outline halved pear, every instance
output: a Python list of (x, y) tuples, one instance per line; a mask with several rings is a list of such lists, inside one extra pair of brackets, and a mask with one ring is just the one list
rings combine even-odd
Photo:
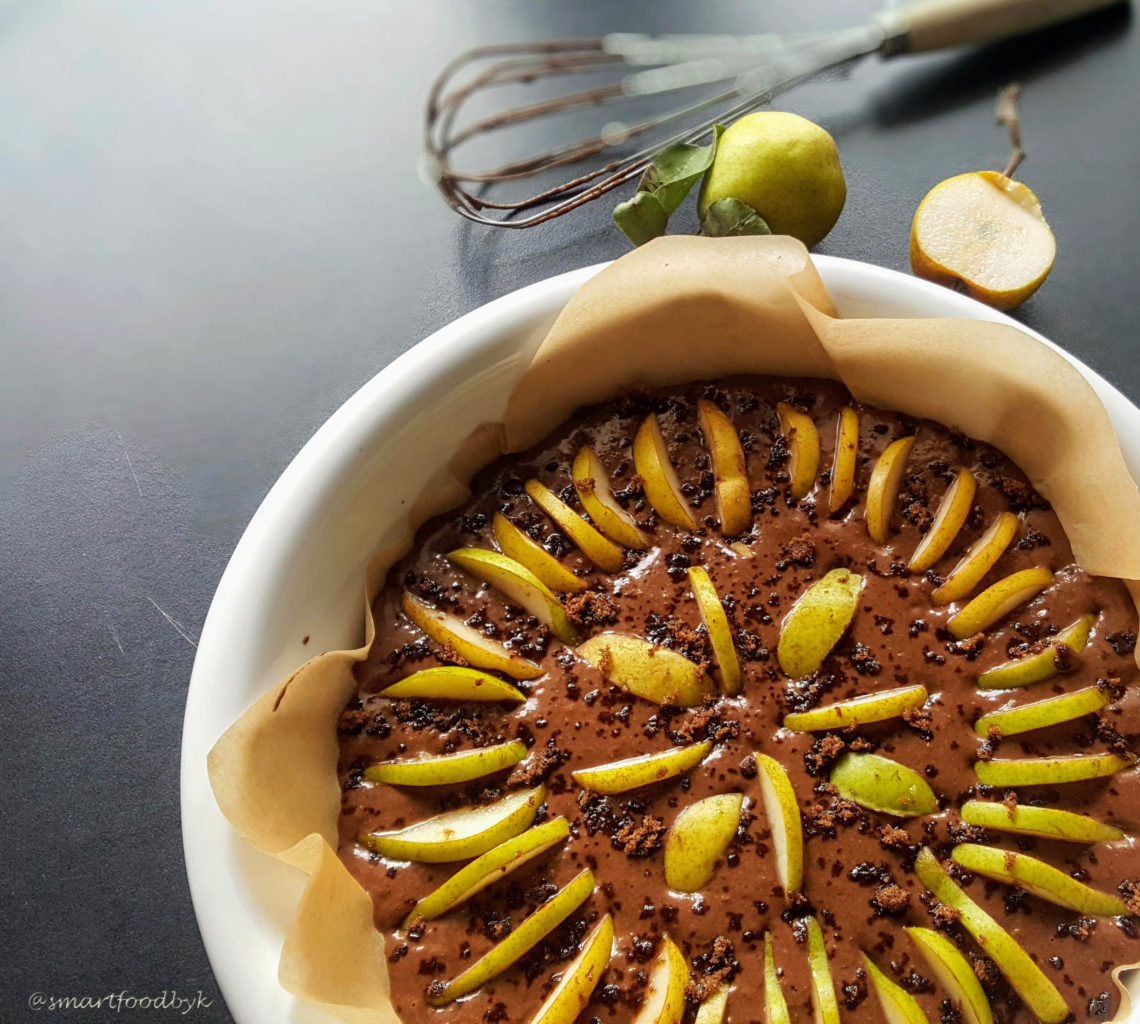
[(786, 895), (803, 888), (803, 843), (801, 815), (793, 786), (786, 770), (778, 761), (766, 754), (756, 753), (755, 757), (762, 800), (770, 829), (776, 863), (777, 875)]
[(732, 629), (729, 623), (720, 598), (706, 569), (702, 566), (691, 566), (688, 571), (690, 583), (702, 619), (706, 627), (720, 675), (721, 688), (726, 695), (733, 696), (739, 693), (742, 685), (742, 674), (734, 642)]
[(930, 1024), (915, 997), (885, 975), (864, 952), (863, 958), (874, 992), (888, 1024)]
[(923, 847), (916, 858), (915, 870), (920, 880), (939, 902), (959, 912), (961, 923), (987, 955), (992, 958), (1025, 1004), (1045, 1024), (1061, 1024), (1069, 1015), (1069, 1009), (1062, 996), (1029, 955), (1007, 931), (956, 885), (928, 847)]
[(938, 799), (923, 777), (907, 766), (877, 754), (849, 751), (841, 756), (831, 769), (830, 780), (841, 796), (869, 809), (898, 817), (913, 817), (934, 813), (938, 808)]
[(455, 809), (395, 831), (368, 834), (359, 838), (361, 844), (390, 859), (430, 863), (444, 863), (477, 857), (529, 828), (546, 794), (545, 787), (540, 785), (534, 789), (515, 791), (490, 804)]
[(965, 823), (990, 829), (1080, 843), (1094, 843), (1119, 840), (1126, 834), (1123, 830), (1090, 817), (1061, 809), (1018, 804), (1010, 807), (1003, 803), (972, 800), (961, 804), (960, 815)]
[(1111, 700), (1110, 693), (1094, 685), (1068, 693), (984, 715), (975, 722), (974, 729), (979, 736), (986, 738), (995, 728), (1000, 736), (1010, 736), (1073, 720), (1095, 712), (1106, 706)]
[(1017, 516), (1008, 511), (1000, 514), (985, 532), (971, 546), (948, 575), (944, 583), (932, 592), (931, 598), (933, 605), (944, 605), (967, 597), (991, 568), (995, 565), (1017, 534), (1018, 524)]
[(665, 878), (670, 888), (678, 892), (697, 892), (711, 879), (716, 864), (724, 855), (739, 826), (744, 796), (738, 792), (707, 797), (688, 806), (677, 816), (666, 837), (664, 849)]
[(730, 986), (724, 983), (713, 993), (704, 999), (699, 1006), (693, 1024), (723, 1024)]
[(778, 403), (777, 408), (781, 432), (788, 440), (790, 453), (787, 468), (790, 479), (789, 488), (791, 495), (796, 498), (803, 498), (810, 492), (816, 481), (820, 458), (820, 446), (818, 432), (812, 418), (805, 413), (785, 403)]
[(377, 696), (393, 699), (424, 699), (481, 702), (526, 702), (526, 695), (513, 686), (481, 670), (457, 666), (438, 666), (419, 671), (381, 690)]
[(974, 768), (977, 778), (985, 785), (1007, 787), (1060, 784), (1106, 777), (1132, 766), (1131, 760), (1112, 754), (1093, 755), (1075, 754), (1061, 756), (1018, 759), (996, 759), (975, 762)]
[(701, 668), (680, 654), (635, 636), (625, 634), (605, 633), (591, 637), (577, 648), (577, 653), (601, 672), (606, 680), (638, 696), (656, 703), (684, 707), (697, 706), (714, 691), (713, 681)]
[(890, 535), (890, 525), (906, 466), (906, 462), (915, 441), (915, 436), (899, 438), (887, 446), (877, 460), (870, 477), (867, 490), (865, 518), (869, 535), (877, 544), (885, 545)]
[(557, 638), (568, 644), (577, 643), (577, 635), (557, 597), (543, 582), (521, 563), (501, 553), (479, 548), (461, 548), (448, 553), (447, 557), (452, 563), (498, 590), (509, 600), (546, 624)]
[(649, 785), (683, 774), (696, 767), (713, 749), (713, 741), (704, 741), (690, 746), (676, 747), (657, 753), (638, 756), (589, 768), (576, 770), (572, 774), (575, 781), (586, 790), (597, 793), (613, 795)]
[(814, 1016), (816, 1024), (839, 1024), (840, 1020), (833, 979), (829, 964), (822, 933), (818, 922), (814, 916), (804, 918), (807, 926), (808, 950)]
[(766, 1024), (790, 1024), (790, 1017), (775, 963), (773, 945), (770, 931), (764, 934), (764, 995)]
[(794, 679), (802, 678), (817, 670), (845, 632), (855, 615), (864, 577), (847, 569), (833, 569), (801, 594), (782, 622), (777, 649), (777, 656), (781, 668), (788, 677)]
[(736, 429), (730, 418), (711, 401), (702, 398), (698, 403), (698, 413), (701, 430), (713, 464), (717, 513), (720, 520), (722, 534), (732, 536), (748, 531), (752, 521), (751, 490), (747, 476), (744, 452)]
[(685, 498), (680, 489), (680, 483), (675, 469), (671, 463), (656, 415), (651, 413), (642, 424), (635, 437), (633, 450), (635, 468), (643, 483), (644, 495), (658, 515), (666, 522), (686, 530), (695, 530), (696, 524)]
[(660, 949), (650, 971), (648, 983), (641, 1008), (632, 1024), (680, 1024), (685, 1012), (685, 992), (689, 979), (689, 968), (684, 956), (669, 936), (664, 936)]
[(1043, 861), (1025, 854), (972, 843), (957, 845), (952, 852), (952, 859), (970, 871), (1007, 884), (1018, 886), (1031, 894), (1054, 904), (1086, 915), (1101, 916), (1125, 915), (1129, 913), (1126, 903), (1118, 897), (1092, 888)]
[(1064, 645), (1076, 654), (1081, 653), (1087, 645), (1096, 616), (1092, 614), (1087, 614), (1049, 639), (1050, 646), (1040, 652), (1000, 664), (982, 673), (977, 680), (977, 686), (986, 689), (1006, 689), (1026, 686), (1052, 678), (1059, 672), (1056, 655), (1058, 646)]
[(511, 966), (561, 923), (592, 895), (595, 887), (595, 879), (590, 869), (584, 869), (548, 901), (543, 904), (486, 954), (455, 978), (438, 989), (430, 989), (426, 1001), (433, 1006), (443, 1006), (476, 990)]
[(390, 761), (371, 765), (364, 770), (364, 776), (370, 781), (395, 785), (419, 787), (458, 784), (501, 771), (516, 764), (526, 756), (527, 746), (521, 739), (502, 744), (436, 756), (421, 756), (414, 759)]
[(859, 416), (851, 407), (843, 407), (838, 417), (834, 455), (832, 465), (828, 504), (829, 512), (834, 514), (848, 501), (854, 490), (857, 465), (859, 434)]
[(976, 491), (976, 479), (968, 468), (963, 467), (958, 469), (955, 477), (943, 495), (932, 523), (915, 550), (907, 566), (913, 572), (922, 572), (934, 565), (948, 550), (969, 516)]
[(410, 620), (432, 639), (475, 667), (497, 671), (518, 679), (533, 679), (543, 674), (543, 669), (533, 662), (511, 652), (500, 643), (486, 636), (452, 614), (435, 609), (410, 593), (405, 592), (402, 601), (403, 610)]
[(558, 817), (526, 830), (491, 849), (463, 867), (427, 896), (418, 901), (405, 918), (402, 927), (407, 928), (417, 919), (428, 920), (435, 919), (554, 847), (568, 837), (570, 830), (568, 820)]
[(947, 622), (947, 630), (958, 639), (964, 639), (983, 631), (1006, 616), (1011, 611), (1033, 598), (1052, 583), (1053, 574), (1047, 567), (1040, 566), (1013, 573), (996, 582), (972, 599)]
[(923, 685), (912, 685), (885, 690), (822, 706), (807, 711), (788, 714), (783, 721), (783, 727), (797, 731), (810, 731), (837, 729), (883, 721), (900, 716), (907, 710), (922, 707), (929, 696)]
[(530, 1024), (572, 1024), (587, 1004), (592, 993), (600, 981), (611, 958), (613, 949), (614, 929), (611, 915), (606, 914), (585, 940), (577, 956), (562, 972), (561, 978), (532, 1020)]
[(607, 573), (618, 573), (625, 562), (622, 550), (600, 533), (551, 491), (537, 480), (529, 480), (525, 485), (526, 492), (531, 499), (570, 539), (592, 563)]
[(960, 1009), (966, 1024), (993, 1024), (993, 1013), (985, 992), (971, 965), (948, 937), (932, 929), (920, 927), (908, 927), (904, 929), (916, 945), (925, 962), (952, 1000)]
[(587, 589), (587, 583), (572, 572), (500, 513), (495, 512), (492, 523), (496, 542), (504, 554), (525, 566), (551, 590), (577, 594)]
[(612, 541), (631, 549), (643, 550), (649, 547), (650, 540), (637, 525), (633, 515), (623, 509), (614, 496), (609, 477), (603, 464), (593, 449), (588, 445), (582, 447), (575, 458), (572, 468), (573, 483), (583, 507), (599, 530)]

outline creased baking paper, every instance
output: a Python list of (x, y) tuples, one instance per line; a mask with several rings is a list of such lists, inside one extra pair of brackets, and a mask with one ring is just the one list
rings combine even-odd
[[(941, 422), (994, 445), (1011, 457), (1052, 504), (1070, 538), (1076, 559), (1088, 572), (1140, 582), (1140, 495), (1124, 464), (1107, 412), (1083, 377), (1054, 351), (1013, 327), (959, 319), (840, 319), (804, 247), (784, 237), (713, 239), (667, 236), (632, 252), (583, 286), (564, 310), (518, 383), (501, 424), (487, 424), (463, 445), (450, 466), (452, 480), (445, 489), (421, 496), (408, 514), (407, 539), (426, 518), (463, 501), (470, 476), (495, 456), (532, 446), (579, 407), (635, 385), (667, 385), (740, 373), (840, 379), (860, 401)], [(375, 555), (365, 575), (365, 647), (320, 655), (263, 696), (223, 735), (209, 755), (209, 775), (220, 808), (237, 831), (252, 845), (309, 873), (310, 880), (284, 944), (279, 977), (285, 988), (356, 1023), (395, 1024), (382, 938), (372, 926), (372, 903), (335, 855), (339, 803), (336, 720), (354, 692), (353, 665), (364, 657), (374, 632), (369, 604), (402, 548)], [(1126, 1019), (1130, 1005), (1126, 995), (1118, 1019)]]

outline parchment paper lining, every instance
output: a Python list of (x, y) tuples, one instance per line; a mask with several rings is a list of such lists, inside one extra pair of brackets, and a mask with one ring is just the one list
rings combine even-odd
[[(1010, 326), (958, 319), (837, 320), (832, 302), (804, 247), (785, 237), (706, 239), (679, 236), (658, 239), (619, 260), (581, 288), (559, 317), (512, 394), (503, 423), (485, 425), (468, 438), (449, 466), (450, 483), (411, 506), (402, 543), (376, 554), (365, 573), (365, 647), (319, 655), (261, 698), (222, 736), (207, 758), (210, 779), (218, 804), (234, 828), (253, 846), (305, 871), (311, 878), (284, 944), (278, 978), (287, 990), (355, 1023), (395, 1024), (382, 936), (373, 928), (371, 899), (343, 867), (335, 852), (339, 807), (336, 720), (354, 692), (353, 665), (364, 658), (375, 631), (369, 606), (391, 564), (405, 552), (419, 523), (464, 501), (472, 474), (498, 456), (536, 443), (578, 408), (637, 384), (666, 385), (747, 373), (840, 379), (860, 401), (941, 422), (998, 447), (1013, 459), (1053, 505), (1082, 567), (1094, 574), (1122, 578), (1140, 595), (1140, 495), (1127, 470), (1107, 413), (1084, 377), (1051, 349)], [(1118, 1021), (1129, 1017), (1130, 999), (1124, 988)]]

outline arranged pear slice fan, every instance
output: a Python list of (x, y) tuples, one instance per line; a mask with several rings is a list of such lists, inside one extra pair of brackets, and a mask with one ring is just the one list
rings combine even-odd
[(576, 575), (512, 523), (502, 513), (496, 512), (492, 522), (495, 541), (503, 553), (529, 569), (541, 582), (554, 591), (577, 593), (587, 589), (587, 583)]
[(612, 541), (627, 548), (643, 550), (649, 547), (649, 538), (638, 526), (633, 516), (621, 506), (614, 496), (608, 475), (600, 459), (590, 446), (583, 446), (575, 458), (572, 469), (574, 487), (585, 510), (599, 530)]
[(600, 569), (611, 574), (620, 571), (624, 563), (624, 555), (621, 549), (600, 533), (546, 487), (536, 480), (530, 480), (525, 484), (526, 493), (559, 529), (563, 531), (588, 559)]

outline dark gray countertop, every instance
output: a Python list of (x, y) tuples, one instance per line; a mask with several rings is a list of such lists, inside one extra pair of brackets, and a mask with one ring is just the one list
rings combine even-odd
[[(455, 51), (483, 41), (624, 31), (751, 31), (835, 27), (838, 5), (819, 0), (774, 6), (741, 0), (605, 2), (292, 0), (163, 4), (145, 0), (9, 0), (0, 7), (0, 320), (3, 360), (0, 376), (0, 675), (4, 915), (0, 915), (0, 1021), (33, 1020), (32, 994), (96, 996), (110, 992), (203, 994), (194, 1021), (228, 1021), (190, 909), (179, 835), (178, 763), (181, 716), (197, 637), (226, 560), (267, 489), (305, 440), (359, 385), (426, 334), (485, 301), (552, 274), (620, 255), (628, 246), (610, 223), (610, 200), (537, 232), (492, 232), (459, 221), (416, 176), (422, 102), (432, 76)], [(1018, 175), (1037, 191), (1060, 245), (1048, 283), (1016, 316), (1086, 360), (1135, 400), (1140, 398), (1135, 322), (1140, 35), (1121, 6), (1076, 24), (977, 52), (861, 64), (848, 77), (806, 86), (781, 104), (822, 122), (837, 137), (850, 188), (846, 212), (819, 251), (906, 270), (909, 221), (921, 196), (945, 176), (1003, 164), (1007, 141), (991, 121), (995, 90), (1011, 79), (1024, 84), (1023, 121), (1030, 157)], [(60, 1020), (158, 1019), (168, 1011), (55, 1011)], [(848, 19), (873, 10), (862, 0), (843, 6)]]

